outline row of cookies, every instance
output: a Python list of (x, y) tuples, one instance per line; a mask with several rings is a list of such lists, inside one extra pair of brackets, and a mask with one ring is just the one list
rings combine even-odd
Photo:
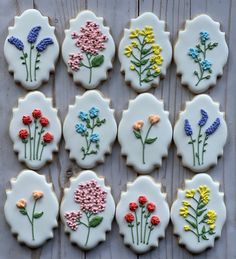
[[(128, 109), (123, 111), (122, 117), (118, 129), (118, 139), (121, 146), (121, 152), (127, 159), (127, 165), (132, 166), (137, 172), (145, 174), (149, 173), (162, 164), (162, 158), (167, 156), (169, 146), (172, 140), (172, 128), (169, 118), (169, 112), (164, 110), (164, 103), (151, 94), (147, 93), (142, 93), (129, 102)], [(66, 148), (70, 154), (70, 158), (75, 160), (81, 168), (92, 168), (98, 163), (104, 162), (105, 154), (111, 153), (111, 147), (117, 136), (117, 126), (114, 114), (114, 110), (110, 108), (110, 100), (103, 97), (98, 90), (90, 90), (75, 98), (75, 104), (69, 106), (68, 112), (63, 125), (63, 132)], [(180, 113), (175, 125), (173, 137), (176, 145), (178, 155), (182, 157), (183, 165), (196, 172), (202, 172), (207, 170), (212, 166), (216, 165), (218, 157), (222, 155), (227, 136), (227, 127), (223, 113), (219, 110), (219, 104), (214, 102), (208, 95), (200, 94), (187, 103), (185, 110)], [(61, 138), (61, 124), (57, 114), (57, 109), (53, 108), (51, 98), (46, 98), (41, 92), (35, 91), (29, 93), (18, 102), (18, 107), (13, 109), (13, 115), (10, 125), (10, 136), (14, 144), (14, 149), (18, 154), (19, 160), (25, 162), (30, 169), (39, 169), (52, 159), (53, 152), (58, 150), (58, 144)]]
[[(116, 210), (116, 220), (119, 226), (120, 233), (124, 238), (124, 243), (129, 246), (137, 253), (144, 253), (158, 246), (159, 238), (165, 238), (165, 230), (171, 217), (174, 228), (174, 233), (179, 236), (179, 244), (184, 245), (190, 252), (199, 253), (214, 245), (215, 238), (220, 237), (226, 217), (226, 211), (223, 196), (219, 189), (219, 183), (213, 181), (208, 174), (198, 174), (191, 180), (185, 181), (184, 189), (177, 192), (177, 198), (170, 210), (166, 198), (166, 194), (161, 191), (161, 184), (157, 183), (149, 176), (140, 176), (133, 182), (127, 184), (127, 190), (121, 193), (120, 200), (116, 208), (111, 192), (111, 188), (106, 186), (103, 178), (99, 177), (92, 171), (82, 171), (78, 176), (70, 178), (70, 186), (64, 189), (64, 195), (60, 207), (60, 217), (65, 227), (65, 232), (69, 234), (71, 242), (86, 250), (92, 249), (101, 242), (106, 240), (106, 232), (111, 230), (111, 226)], [(52, 184), (47, 182), (45, 177), (30, 170), (23, 170), (16, 179), (11, 179), (11, 189), (7, 190), (7, 198), (4, 209), (6, 219), (11, 228), (12, 233), (17, 235), (17, 240), (33, 248), (40, 246), (47, 240), (53, 237), (53, 228), (57, 227), (58, 223), (57, 219), (59, 208), (57, 197), (53, 191)]]
[[(38, 88), (42, 83), (49, 81), (49, 74), (55, 70), (55, 63), (59, 54), (59, 45), (54, 33), (55, 28), (49, 25), (47, 17), (43, 17), (36, 9), (28, 9), (20, 16), (15, 18), (15, 25), (9, 28), (9, 34), (5, 42), (4, 49), (5, 56), (9, 66), (9, 71), (13, 73), (15, 81), (20, 82), (26, 89), (31, 90)], [(172, 48), (169, 37), (169, 32), (165, 31), (165, 22), (160, 20), (151, 11), (131, 20), (130, 28), (124, 30), (124, 36), (119, 45), (119, 57), (121, 64), (121, 71), (125, 73), (125, 81), (131, 85), (137, 92), (143, 92), (159, 84), (160, 79), (166, 75), (166, 71), (172, 59)], [(224, 66), (228, 57), (228, 49), (225, 39), (225, 34), (219, 30), (220, 24), (214, 21), (207, 15), (200, 15), (192, 20), (186, 22), (185, 30), (179, 32), (179, 36), (174, 49), (174, 56), (177, 67), (177, 73), (182, 75), (181, 83), (187, 85), (192, 92), (201, 93), (205, 91), (211, 86), (216, 84), (217, 77), (222, 75)], [(115, 53), (115, 45), (108, 27), (104, 26), (103, 18), (97, 16), (92, 12), (87, 10), (79, 13), (77, 17), (70, 20), (70, 28), (65, 31), (65, 38), (62, 45), (62, 56), (69, 73), (73, 75), (73, 80), (88, 89), (95, 88), (99, 83), (107, 78), (107, 71), (112, 68), (112, 63)]]

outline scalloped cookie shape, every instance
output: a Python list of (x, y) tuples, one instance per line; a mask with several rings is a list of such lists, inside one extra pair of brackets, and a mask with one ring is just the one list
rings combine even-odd
[(169, 118), (169, 112), (165, 111), (163, 101), (159, 100), (151, 94), (147, 93), (139, 94), (134, 100), (129, 101), (128, 109), (123, 111), (122, 118), (119, 125), (118, 132), (118, 139), (121, 146), (121, 154), (127, 157), (127, 165), (133, 166), (136, 171), (143, 174), (150, 173), (156, 167), (160, 167), (162, 163), (162, 158), (167, 156), (168, 152), (168, 148), (172, 139), (172, 127)]
[(177, 68), (177, 72), (181, 77), (181, 83), (188, 86), (188, 87), (192, 92), (197, 94), (205, 91), (210, 87), (216, 84), (217, 77), (222, 76), (223, 72), (223, 68), (227, 61), (228, 55), (228, 47), (225, 38), (225, 33), (220, 31), (220, 24), (211, 19), (208, 15), (203, 14), (198, 16), (197, 16), (192, 20), (187, 20), (184, 31), (179, 31), (178, 39), (174, 49), (174, 57)]
[(16, 179), (11, 179), (11, 189), (6, 191), (7, 197), (4, 208), (5, 218), (11, 228), (12, 234), (17, 234), (17, 241), (33, 248), (39, 247), (49, 239), (53, 238), (53, 228), (58, 227), (57, 219), (59, 207), (58, 201), (53, 189), (52, 184), (47, 182), (45, 176), (37, 174), (36, 172), (29, 170), (24, 170), (18, 175)]
[(137, 253), (145, 253), (153, 248), (158, 247), (159, 238), (164, 238), (165, 234), (165, 230), (169, 221), (169, 208), (166, 199), (166, 194), (161, 192), (161, 184), (157, 183), (149, 176), (140, 176), (133, 182), (127, 184), (127, 191), (121, 193), (121, 197), (116, 209), (116, 220), (119, 226), (120, 233), (124, 238), (124, 243)]
[(185, 110), (180, 112), (179, 117), (174, 128), (174, 139), (177, 149), (177, 155), (181, 156), (183, 165), (195, 172), (202, 172), (217, 164), (218, 157), (223, 155), (223, 148), (227, 139), (227, 126), (225, 120), (225, 113), (220, 112), (220, 105), (212, 100), (210, 96), (203, 94), (193, 97), (193, 101), (186, 102)]
[(75, 159), (78, 165), (83, 168), (92, 168), (98, 163), (103, 163), (105, 159), (105, 154), (110, 154), (112, 145), (115, 140), (117, 132), (117, 127), (114, 115), (114, 110), (110, 108), (110, 100), (103, 97), (99, 91), (91, 90), (86, 92), (81, 96), (76, 96), (75, 104), (69, 106), (69, 110), (64, 122), (63, 129), (63, 133), (67, 149), (69, 150), (71, 159)]
[(53, 156), (53, 152), (58, 151), (58, 144), (61, 138), (61, 124), (57, 115), (57, 109), (53, 108), (52, 103), (52, 99), (47, 97), (40, 92), (36, 91), (27, 94), (25, 97), (18, 100), (18, 107), (13, 109), (13, 116), (10, 125), (9, 131), (13, 144), (14, 151), (18, 153), (18, 157), (19, 161), (24, 162), (30, 169), (38, 169), (44, 166), (47, 162), (52, 161)]
[(209, 247), (214, 247), (215, 238), (221, 237), (221, 232), (226, 219), (226, 209), (223, 197), (225, 197), (223, 193), (219, 191), (219, 183), (213, 181), (209, 175), (205, 174), (198, 174), (191, 179), (193, 180), (185, 180), (185, 189), (178, 189), (177, 198), (173, 204), (171, 210), (171, 219), (174, 226), (174, 233), (179, 236), (179, 244), (185, 246), (191, 253), (198, 253), (202, 252)]
[(103, 178), (98, 176), (92, 171), (85, 170), (81, 172), (79, 175), (70, 179), (70, 187), (65, 189), (64, 190), (64, 195), (60, 209), (61, 219), (65, 226), (65, 232), (69, 234), (71, 243), (74, 243), (84, 250), (89, 250), (98, 245), (98, 243), (106, 240), (106, 232), (111, 230), (111, 226), (115, 211), (115, 204), (111, 192), (111, 188), (106, 186)]
[(4, 51), (5, 57), (9, 66), (9, 72), (14, 73), (14, 80), (22, 85), (26, 90), (33, 90), (38, 88), (43, 83), (49, 81), (50, 72), (55, 72), (55, 66), (59, 53), (59, 45), (54, 33), (55, 27), (50, 26), (48, 17), (42, 16), (40, 12), (34, 9), (28, 9), (19, 16), (16, 16), (14, 21), (14, 26), (8, 29), (9, 33), (4, 45)]
[(121, 72), (124, 72), (125, 76), (125, 81), (130, 84), (133, 89), (138, 92), (143, 92), (149, 90), (152, 86), (154, 87), (158, 85), (160, 81), (160, 78), (166, 76), (166, 70), (170, 63), (172, 58), (172, 47), (169, 38), (169, 32), (165, 32), (165, 22), (160, 20), (157, 16), (150, 12), (147, 12), (134, 19), (131, 19), (130, 28), (128, 29), (124, 29), (124, 35), (119, 45), (119, 50), (118, 54), (121, 65)]
[(112, 67), (112, 61), (115, 54), (115, 45), (112, 36), (111, 36), (109, 27), (104, 26), (104, 20), (102, 17), (98, 17), (92, 12), (87, 10), (79, 13), (76, 18), (70, 20), (70, 28), (65, 31), (65, 38), (62, 45), (62, 53), (63, 59), (68, 69), (68, 73), (72, 74), (74, 82), (80, 84), (87, 89), (92, 89), (98, 86), (100, 82), (107, 79), (107, 73)]

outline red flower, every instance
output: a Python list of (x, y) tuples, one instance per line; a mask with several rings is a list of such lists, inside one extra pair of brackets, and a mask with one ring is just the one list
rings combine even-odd
[(141, 205), (143, 205), (147, 202), (147, 198), (144, 196), (139, 196), (139, 199), (138, 200)]
[(36, 119), (40, 118), (42, 115), (42, 114), (40, 109), (34, 109), (32, 113), (32, 116)]
[(26, 139), (29, 135), (28, 131), (25, 129), (21, 129), (18, 134), (18, 136), (22, 139)]
[(138, 207), (137, 203), (133, 202), (129, 203), (129, 209), (134, 212), (134, 210), (135, 212)]
[(125, 218), (126, 222), (130, 223), (134, 221), (134, 215), (131, 213), (127, 213), (125, 216)]
[(25, 115), (22, 117), (22, 121), (24, 125), (29, 125), (32, 121), (31, 117), (27, 115)]
[(46, 132), (43, 136), (43, 141), (47, 143), (49, 143), (54, 139), (53, 135), (49, 132)]
[(40, 121), (40, 124), (44, 127), (46, 127), (49, 123), (49, 121), (47, 117), (41, 117), (39, 123)]
[(153, 212), (154, 211), (156, 207), (154, 203), (151, 202), (147, 204), (147, 209), (149, 212)]
[(152, 216), (151, 219), (151, 224), (154, 225), (158, 225), (160, 222), (160, 218), (157, 216)]

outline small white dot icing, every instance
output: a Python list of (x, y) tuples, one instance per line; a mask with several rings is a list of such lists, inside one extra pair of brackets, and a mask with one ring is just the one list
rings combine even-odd
[(216, 84), (217, 77), (223, 75), (223, 68), (227, 61), (228, 55), (228, 47), (225, 40), (225, 33), (220, 31), (220, 24), (211, 19), (212, 18), (204, 14), (196, 17), (192, 20), (187, 20), (184, 30), (179, 32), (178, 39), (174, 49), (174, 57), (177, 67), (177, 73), (181, 75), (181, 83), (188, 86), (193, 93), (201, 93), (205, 91), (210, 87)]

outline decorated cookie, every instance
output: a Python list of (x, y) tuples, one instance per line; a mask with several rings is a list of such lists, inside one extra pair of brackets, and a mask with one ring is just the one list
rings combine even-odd
[(87, 168), (92, 168), (99, 162), (104, 162), (105, 154), (111, 152), (111, 146), (116, 138), (117, 130), (117, 126), (114, 117), (114, 110), (109, 107), (110, 100), (103, 98), (99, 92), (95, 90), (86, 91), (82, 96), (76, 96), (75, 104), (69, 106), (69, 110), (64, 122), (63, 131), (66, 144), (66, 149), (70, 150), (70, 158), (75, 160), (80, 167)]
[(68, 69), (68, 72), (73, 75), (73, 79), (76, 83), (80, 83), (85, 89), (92, 89), (98, 86), (101, 81), (107, 79), (107, 71), (112, 68), (112, 62), (115, 52), (115, 45), (112, 36), (111, 36), (109, 27), (104, 26), (104, 22), (102, 17), (97, 17), (93, 12), (85, 10), (79, 13), (75, 19), (70, 20), (70, 28), (65, 31), (65, 38), (62, 47), (62, 55)]
[(223, 155), (223, 148), (226, 142), (227, 136), (227, 128), (223, 112), (220, 112), (219, 103), (215, 103), (208, 95), (203, 94), (196, 97), (191, 101), (186, 103), (186, 107), (184, 111), (180, 112), (179, 118), (174, 129), (174, 140), (177, 147), (177, 154), (182, 157), (183, 165), (196, 172), (202, 172), (207, 170), (211, 167), (216, 165), (218, 157)]
[(188, 86), (191, 91), (195, 93), (201, 93), (207, 90), (211, 86), (216, 84), (217, 77), (223, 75), (223, 68), (227, 61), (228, 55), (228, 47), (225, 40), (225, 33), (220, 31), (220, 23), (213, 21), (208, 15), (200, 15), (191, 20), (186, 20), (185, 31), (180, 31), (174, 51), (174, 56), (177, 67), (177, 73), (181, 75), (181, 83)]
[(14, 149), (18, 154), (18, 161), (25, 162), (28, 167), (32, 169), (38, 169), (45, 165), (46, 162), (52, 160), (52, 153), (58, 150), (58, 146), (61, 136), (61, 125), (57, 115), (57, 109), (52, 107), (52, 99), (46, 97), (41, 92), (35, 91), (28, 94), (23, 98), (20, 98), (18, 102), (18, 108), (13, 108), (13, 116), (10, 125), (10, 136), (14, 144)]
[(53, 238), (53, 228), (57, 227), (57, 218), (59, 207), (58, 201), (53, 189), (52, 184), (47, 182), (45, 176), (40, 175), (33, 171), (29, 170), (24, 170), (19, 174), (17, 178), (11, 180), (11, 189), (6, 191), (7, 197), (4, 210), (6, 220), (11, 228), (11, 232), (17, 235), (17, 240), (21, 243), (33, 248), (41, 246), (46, 240)]
[(165, 228), (167, 227), (169, 220), (169, 208), (166, 199), (166, 194), (161, 192), (161, 185), (154, 182), (150, 176), (140, 176), (132, 183), (127, 183), (127, 191), (121, 193), (121, 197), (116, 209), (116, 219), (120, 229), (120, 233), (124, 238), (124, 243), (132, 248), (136, 253), (144, 253), (150, 250), (150, 249), (158, 246), (158, 240), (165, 236)]
[(111, 188), (106, 186), (104, 182), (104, 178), (99, 177), (92, 171), (83, 171), (76, 177), (70, 178), (70, 187), (64, 190), (64, 197), (62, 201), (60, 210), (61, 218), (65, 226), (65, 232), (69, 233), (71, 242), (76, 244), (81, 248), (87, 250), (94, 248), (100, 242), (105, 241), (106, 237), (106, 232), (111, 230), (111, 225), (115, 212), (115, 204), (111, 192)]
[(174, 227), (174, 233), (179, 236), (179, 244), (184, 245), (190, 251), (194, 253), (200, 253), (209, 247), (213, 247), (215, 239), (221, 236), (221, 231), (226, 219), (226, 210), (223, 198), (224, 194), (219, 191), (219, 183), (213, 181), (209, 175), (205, 174), (199, 174), (194, 176), (192, 180), (185, 180), (185, 189), (183, 190), (179, 189), (177, 195), (177, 199), (173, 204), (171, 210), (171, 217)]
[(124, 36), (121, 41), (119, 47), (119, 59), (121, 63), (121, 72), (124, 72), (125, 76), (125, 81), (131, 85), (137, 92), (143, 92), (149, 89), (153, 86), (157, 86), (159, 84), (160, 78), (165, 76), (167, 67), (169, 66), (172, 56), (172, 49), (169, 37), (169, 32), (165, 32), (165, 22), (160, 20), (152, 12), (146, 12), (135, 19), (131, 19), (130, 28), (124, 30)]
[(59, 46), (54, 33), (55, 27), (50, 26), (49, 22), (47, 17), (41, 15), (41, 13), (35, 9), (30, 9), (23, 12), (21, 16), (16, 16), (14, 26), (9, 28), (9, 34), (5, 42), (4, 49), (4, 53), (9, 66), (9, 72), (14, 73), (14, 81), (21, 83), (22, 86), (28, 90), (32, 90), (38, 88), (43, 82), (47, 82), (49, 79), (50, 72), (54, 72), (55, 68), (55, 63), (59, 54)]
[(139, 95), (136, 99), (130, 101), (129, 104), (128, 110), (123, 111), (122, 118), (119, 125), (118, 134), (118, 139), (121, 146), (121, 153), (127, 157), (127, 165), (133, 166), (135, 170), (136, 170), (140, 173), (146, 174), (151, 172), (156, 167), (160, 167), (162, 163), (162, 157), (167, 156), (168, 151), (168, 147), (172, 139), (172, 127), (169, 120), (169, 112), (165, 111), (164, 108), (163, 102), (154, 97), (152, 94), (144, 93)]

